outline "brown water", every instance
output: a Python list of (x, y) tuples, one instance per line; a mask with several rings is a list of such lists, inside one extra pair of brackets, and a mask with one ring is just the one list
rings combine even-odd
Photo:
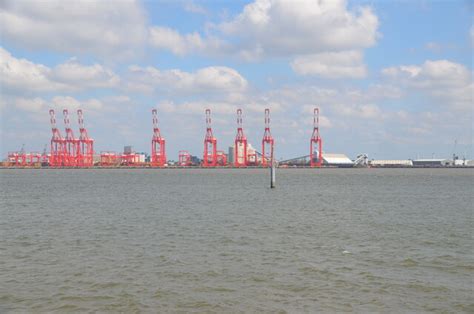
[(133, 312), (332, 312), (336, 311), (381, 312), (474, 312), (473, 289), (474, 268), (473, 231), (473, 170), (451, 169), (278, 169), (277, 188), (270, 191), (268, 170), (185, 170), (0, 170), (0, 312), (88, 311)]

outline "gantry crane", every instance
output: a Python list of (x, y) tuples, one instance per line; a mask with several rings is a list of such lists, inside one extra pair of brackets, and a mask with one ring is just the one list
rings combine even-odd
[(215, 167), (217, 164), (217, 141), (213, 134), (211, 124), (211, 113), (210, 109), (206, 109), (205, 113), (206, 115), (206, 133), (204, 141), (203, 165), (203, 167)]
[(152, 112), (153, 120), (152, 118), (153, 124), (153, 135), (151, 145), (152, 143), (151, 152), (151, 167), (165, 167), (166, 162), (165, 139), (161, 135), (158, 125), (157, 109), (153, 109)]
[(310, 142), (310, 167), (321, 167), (323, 159), (322, 152), (322, 140), (320, 136), (319, 127), (319, 108), (314, 108), (313, 125), (313, 131)]
[(273, 164), (274, 160), (274, 140), (271, 134), (270, 129), (270, 111), (267, 107), (267, 109), (265, 109), (265, 129), (262, 141), (262, 163), (261, 163), (263, 167), (271, 166)]

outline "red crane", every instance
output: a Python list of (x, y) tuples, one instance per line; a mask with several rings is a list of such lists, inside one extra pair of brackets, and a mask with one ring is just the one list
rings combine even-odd
[(234, 153), (234, 166), (236, 167), (247, 166), (247, 139), (244, 134), (243, 130), (242, 121), (242, 110), (238, 108), (237, 113), (237, 133), (235, 138)]
[(80, 134), (78, 144), (77, 165), (80, 167), (93, 167), (93, 158), (94, 152), (93, 148), (94, 140), (88, 136), (88, 133), (84, 125), (83, 114), (82, 109), (77, 110), (79, 129)]
[(262, 141), (262, 166), (265, 167), (270, 166), (273, 164), (274, 158), (274, 140), (271, 134), (270, 129), (270, 111), (267, 107), (267, 109), (265, 109), (265, 129)]
[(165, 139), (161, 136), (159, 127), (158, 126), (157, 110), (153, 108), (152, 112), (153, 120), (153, 132), (151, 152), (151, 166), (156, 167), (164, 167), (166, 163), (165, 143)]
[(64, 165), (65, 147), (65, 142), (60, 133), (56, 125), (55, 113), (53, 109), (49, 110), (52, 131), (51, 146), (51, 154), (49, 162), (51, 167), (59, 167)]
[(211, 124), (211, 113), (210, 109), (206, 109), (205, 113), (206, 115), (206, 133), (204, 141), (203, 167), (215, 167), (217, 164), (217, 141), (213, 134)]
[(313, 167), (321, 167), (323, 159), (322, 152), (322, 140), (320, 136), (319, 129), (319, 108), (315, 108), (314, 111), (314, 115), (313, 122), (314, 124), (312, 136), (310, 142), (310, 166)]
[(79, 142), (75, 139), (73, 131), (70, 126), (69, 114), (67, 109), (64, 109), (63, 112), (65, 128), (66, 135), (65, 136), (65, 162), (64, 166), (72, 167), (76, 166), (77, 162), (77, 154), (79, 146)]

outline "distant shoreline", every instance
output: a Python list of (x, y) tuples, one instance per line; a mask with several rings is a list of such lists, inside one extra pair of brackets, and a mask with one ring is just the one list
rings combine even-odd
[[(101, 170), (114, 169), (132, 169), (155, 170), (165, 170), (169, 169), (175, 170), (198, 169), (204, 169), (202, 170), (211, 169), (220, 170), (225, 169), (229, 170), (244, 169), (268, 169), (268, 167), (249, 166), (243, 167), (211, 167), (191, 166), (181, 167), (177, 166), (161, 167), (137, 166), (122, 166), (104, 167), (100, 166), (88, 167), (10, 167), (0, 166), (0, 170), (7, 169), (30, 169), (39, 170), (43, 169), (50, 170), (61, 170), (65, 169), (86, 170), (93, 170), (97, 169)], [(387, 166), (383, 167), (379, 166), (375, 167), (352, 167), (344, 166), (340, 167), (336, 166), (311, 167), (307, 166), (279, 166), (278, 169), (319, 169), (474, 169), (474, 166)]]

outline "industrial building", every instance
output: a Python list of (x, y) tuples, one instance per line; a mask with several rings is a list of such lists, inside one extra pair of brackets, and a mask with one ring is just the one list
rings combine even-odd
[(344, 154), (334, 153), (324, 153), (323, 156), (323, 165), (327, 166), (338, 167), (352, 167), (354, 166), (354, 162)]
[(394, 168), (403, 167), (413, 167), (413, 161), (411, 160), (372, 160), (368, 162), (371, 167), (390, 167)]
[(421, 159), (413, 160), (413, 166), (416, 167), (445, 167), (450, 165), (452, 161), (448, 159), (437, 159), (431, 158), (433, 159)]

